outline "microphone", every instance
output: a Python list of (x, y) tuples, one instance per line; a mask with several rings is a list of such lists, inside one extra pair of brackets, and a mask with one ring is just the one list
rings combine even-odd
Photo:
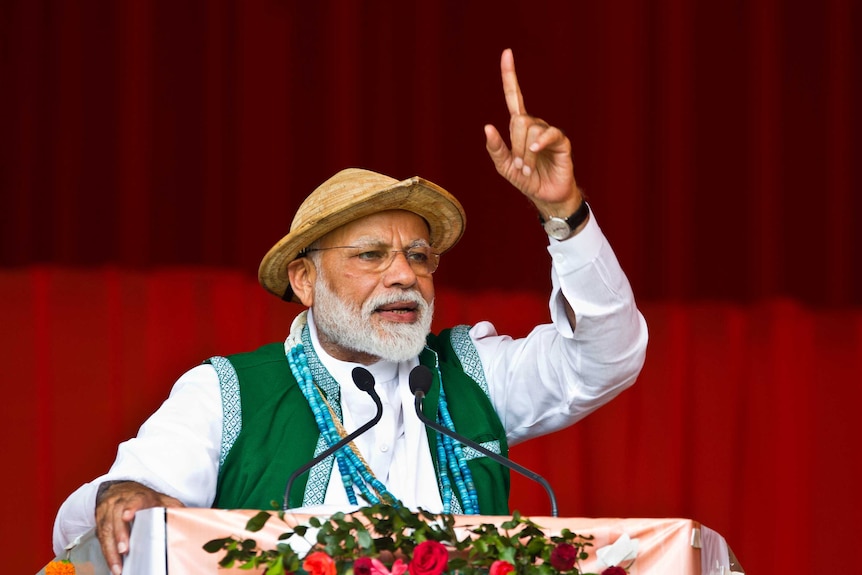
[(546, 491), (550, 500), (552, 517), (558, 517), (556, 497), (548, 481), (538, 474), (501, 455), (488, 450), (480, 444), (465, 437), (447, 428), (428, 418), (422, 411), (422, 401), (431, 387), (433, 377), (431, 371), (427, 366), (419, 365), (413, 369), (409, 375), (409, 387), (415, 398), (414, 405), (418, 417), (425, 425), (481, 453), (507, 468), (515, 471), (541, 484)]
[(365, 368), (358, 366), (352, 370), (352, 377), (355, 384), (360, 390), (369, 394), (375, 403), (377, 412), (374, 417), (358, 429), (342, 438), (310, 461), (293, 472), (289, 478), (285, 489), (283, 503), (283, 510), (286, 511), (290, 508), (289, 503), (289, 494), (293, 483), (297, 477), (311, 469), (315, 465), (322, 461), (352, 441), (378, 423), (382, 416), (383, 407), (379, 395), (374, 388), (375, 384), (373, 375)]

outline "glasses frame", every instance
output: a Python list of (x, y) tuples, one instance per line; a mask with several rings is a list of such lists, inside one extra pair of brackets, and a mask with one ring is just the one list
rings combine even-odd
[[(431, 276), (439, 267), (440, 258), (441, 254), (433, 251), (431, 246), (422, 244), (400, 249), (394, 249), (390, 246), (385, 246), (382, 244), (369, 244), (365, 245), (357, 245), (335, 246), (316, 248), (306, 248), (299, 253), (297, 257), (304, 257), (313, 252), (318, 252), (342, 249), (364, 250), (370, 252), (375, 251), (386, 252), (391, 255), (377, 268), (373, 270), (368, 270), (376, 273), (380, 273), (389, 269), (399, 253), (404, 255), (406, 261), (417, 276)], [(412, 250), (418, 250), (416, 249), (428, 250), (430, 269), (428, 272), (418, 270), (408, 256)], [(358, 257), (362, 252), (349, 257), (351, 258)]]

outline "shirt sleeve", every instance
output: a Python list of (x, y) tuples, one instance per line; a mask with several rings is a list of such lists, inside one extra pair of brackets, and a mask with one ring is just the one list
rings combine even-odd
[(222, 437), (222, 406), (218, 377), (213, 367), (207, 364), (190, 369), (175, 384), (167, 400), (147, 419), (134, 438), (120, 444), (115, 462), (107, 473), (74, 491), (60, 507), (54, 524), (53, 543), (55, 555), (61, 555), (66, 546), (95, 526), (95, 502), (97, 489), (103, 481), (130, 480), (138, 482), (164, 494), (177, 498), (187, 506), (210, 507), (215, 497)]
[[(510, 445), (564, 428), (587, 416), (633, 384), (643, 366), (648, 338), (646, 323), (636, 306), (630, 284), (595, 219), (592, 215), (585, 228), (577, 235), (561, 242), (551, 239), (548, 249), (552, 259), (552, 291), (549, 304), (552, 323), (536, 327), (525, 338), (517, 339), (497, 334), (493, 325), (487, 322), (477, 323), (470, 332), (485, 370), (491, 398), (505, 428)], [(573, 329), (566, 315), (566, 301), (575, 312), (576, 325)]]

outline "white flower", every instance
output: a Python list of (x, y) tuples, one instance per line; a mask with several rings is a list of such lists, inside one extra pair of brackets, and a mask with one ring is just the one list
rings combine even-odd
[(596, 550), (596, 556), (606, 567), (615, 566), (621, 566), (621, 564), (628, 561), (632, 561), (636, 558), (638, 549), (638, 539), (631, 539), (628, 535), (624, 533), (611, 545), (600, 548)]

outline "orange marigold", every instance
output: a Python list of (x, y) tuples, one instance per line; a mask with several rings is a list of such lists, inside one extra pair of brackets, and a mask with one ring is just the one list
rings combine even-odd
[(75, 575), (76, 571), (75, 570), (74, 564), (67, 560), (60, 560), (56, 561), (53, 561), (48, 564), (45, 569), (45, 575)]

